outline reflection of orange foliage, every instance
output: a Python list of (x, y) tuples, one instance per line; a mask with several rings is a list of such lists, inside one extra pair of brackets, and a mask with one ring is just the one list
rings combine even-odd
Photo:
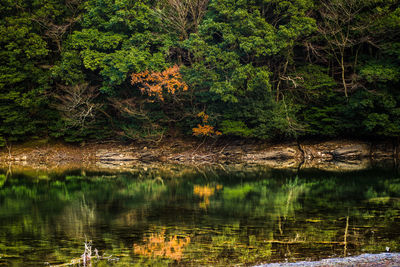
[(188, 91), (188, 86), (182, 79), (181, 75), (179, 71), (179, 66), (176, 65), (161, 72), (150, 72), (147, 70), (143, 72), (139, 73), (133, 73), (131, 76), (131, 85), (141, 84), (140, 89), (142, 93), (146, 93), (150, 96), (154, 96), (162, 101), (164, 100), (163, 93), (164, 88), (169, 94), (174, 94), (180, 89), (183, 91)]
[(214, 127), (206, 124), (208, 121), (209, 116), (204, 112), (200, 112), (197, 116), (201, 118), (203, 123), (203, 125), (198, 124), (198, 126), (192, 129), (193, 133), (193, 135), (199, 136), (200, 135), (206, 136), (217, 135), (221, 135), (222, 133), (214, 130)]
[(215, 188), (213, 187), (207, 186), (203, 186), (195, 185), (193, 191), (195, 195), (197, 195), (202, 198), (208, 198), (213, 195), (214, 195), (215, 191)]
[(150, 257), (159, 257), (168, 258), (179, 261), (182, 258), (184, 249), (190, 242), (190, 237), (186, 236), (180, 236), (174, 235), (170, 236), (167, 241), (165, 234), (165, 230), (163, 230), (159, 233), (152, 233), (149, 237), (144, 239), (144, 245), (134, 245), (134, 253), (137, 254)]
[(200, 207), (205, 209), (210, 203), (209, 197), (213, 195), (215, 195), (214, 194), (216, 190), (220, 190), (222, 189), (222, 185), (216, 185), (215, 187), (211, 187), (207, 185), (205, 186), (203, 186), (195, 185), (193, 191), (194, 194), (205, 200), (199, 204)]

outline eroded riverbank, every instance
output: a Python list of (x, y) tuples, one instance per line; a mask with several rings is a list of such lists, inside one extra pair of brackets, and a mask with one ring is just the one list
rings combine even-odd
[(3, 148), (0, 152), (0, 164), (5, 165), (12, 164), (16, 166), (27, 166), (39, 168), (43, 165), (47, 168), (69, 166), (112, 169), (130, 168), (138, 164), (175, 164), (198, 165), (214, 163), (223, 164), (260, 164), (274, 168), (315, 168), (325, 170), (361, 170), (386, 161), (395, 164), (400, 157), (399, 153), (400, 149), (391, 142), (380, 142), (374, 143), (368, 142), (343, 140), (337, 141), (272, 144), (255, 141), (230, 141), (208, 142), (202, 143), (195, 140), (170, 140), (156, 146), (140, 145), (125, 145), (116, 143), (98, 144), (89, 144), (82, 146), (59, 144), (19, 145)]

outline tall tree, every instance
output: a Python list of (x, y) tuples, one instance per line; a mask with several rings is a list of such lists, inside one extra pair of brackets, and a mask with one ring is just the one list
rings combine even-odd
[(46, 70), (43, 69), (39, 66), (46, 63), (46, 58), (49, 53), (47, 44), (40, 34), (40, 28), (32, 22), (32, 15), (29, 11), (32, 7), (27, 1), (2, 1), (0, 4), (0, 33), (0, 61), (2, 62), (0, 68), (0, 146), (3, 139), (16, 140), (21, 139), (28, 135), (35, 135), (40, 127), (45, 124), (40, 117), (43, 113), (45, 104), (44, 91), (48, 85)]
[[(238, 1), (216, 0), (210, 2), (208, 14), (200, 25), (198, 34), (193, 34), (185, 44), (193, 55), (194, 63), (188, 71), (186, 76), (190, 86), (195, 87), (199, 97), (209, 95), (209, 99), (205, 100), (215, 114), (213, 117), (222, 117), (220, 120), (226, 133), (233, 133), (229, 126), (235, 127), (242, 126), (241, 130), (236, 128), (235, 132), (249, 134), (247, 127), (253, 129), (254, 136), (265, 137), (270, 137), (279, 132), (287, 133), (295, 128), (290, 105), (286, 101), (280, 90), (280, 80), (286, 77), (288, 66), (292, 61), (293, 49), (300, 38), (309, 34), (314, 30), (315, 25), (314, 20), (307, 15), (312, 6), (312, 1), (303, 0), (291, 1)], [(274, 103), (274, 99), (283, 99), (282, 103)], [(222, 101), (222, 103), (212, 103), (212, 101)]]

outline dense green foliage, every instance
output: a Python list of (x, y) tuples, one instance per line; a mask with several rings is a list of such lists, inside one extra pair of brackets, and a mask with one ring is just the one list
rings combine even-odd
[[(44, 0), (4, 0), (0, 5), (0, 146), (13, 141), (47, 137), (58, 138), (71, 142), (118, 137), (127, 140), (157, 141), (168, 135), (184, 134), (191, 135), (192, 129), (203, 124), (199, 132), (209, 135), (219, 132), (227, 136), (252, 137), (264, 139), (310, 137), (400, 137), (400, 2), (396, 0), (164, 0)], [(145, 93), (140, 84), (131, 84), (129, 75), (150, 72), (161, 72), (175, 65), (179, 66), (183, 81), (188, 85), (188, 90), (164, 94), (163, 100)], [(209, 115), (205, 122), (198, 113)]]

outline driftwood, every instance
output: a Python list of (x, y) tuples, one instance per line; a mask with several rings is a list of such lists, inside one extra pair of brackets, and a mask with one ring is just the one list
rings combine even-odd
[(101, 257), (99, 254), (97, 249), (95, 248), (92, 253), (92, 243), (90, 240), (89, 242), (85, 241), (84, 245), (85, 247), (84, 251), (81, 257), (72, 259), (70, 262), (61, 264), (53, 265), (47, 264), (53, 267), (69, 266), (78, 264), (80, 266), (91, 266), (92, 263), (101, 260), (113, 261), (117, 261), (120, 259), (118, 258), (113, 258), (112, 255), (106, 257), (104, 253)]

